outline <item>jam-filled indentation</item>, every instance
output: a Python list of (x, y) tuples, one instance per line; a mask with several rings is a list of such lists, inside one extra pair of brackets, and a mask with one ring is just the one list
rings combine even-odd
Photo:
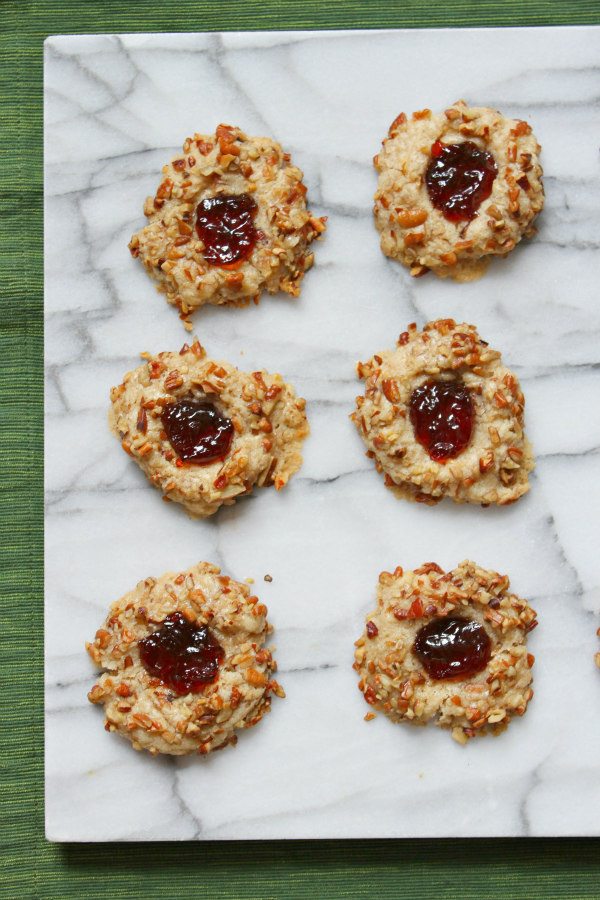
[(196, 229), (198, 236), (204, 245), (203, 256), (210, 265), (222, 267), (231, 266), (249, 259), (258, 239), (258, 233), (254, 221), (258, 208), (256, 203), (250, 195), (242, 193), (234, 195), (219, 195), (202, 200), (198, 205), (196, 212)]
[(178, 611), (166, 617), (159, 629), (137, 643), (142, 664), (149, 674), (159, 679), (176, 693), (181, 696), (202, 691), (205, 685), (214, 681), (218, 674), (220, 664), (226, 653), (207, 626), (198, 627), (190, 622)]
[(450, 615), (432, 620), (420, 629), (414, 642), (413, 649), (429, 676), (435, 679), (464, 678), (474, 675), (486, 668), (491, 656), (491, 641), (484, 627), (478, 622), (457, 616)]
[(416, 439), (425, 449), (432, 460), (443, 463), (460, 455), (469, 444), (474, 421), (474, 410), (471, 395), (463, 381), (458, 379), (450, 381), (429, 380), (414, 390), (410, 400), (410, 416)]
[(474, 218), (482, 202), (490, 196), (497, 173), (497, 166), (493, 156), (470, 141), (447, 145), (437, 140), (431, 147), (432, 157), (425, 174), (425, 183), (431, 203), (437, 209), (450, 221), (468, 221)]
[(234, 426), (230, 419), (226, 417), (209, 401), (190, 398), (167, 404), (164, 408), (161, 418), (164, 430), (171, 445), (182, 461), (199, 465), (206, 465), (225, 458), (229, 452), (234, 434)]

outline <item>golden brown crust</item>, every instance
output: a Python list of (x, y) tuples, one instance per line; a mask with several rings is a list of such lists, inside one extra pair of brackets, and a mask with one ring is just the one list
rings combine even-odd
[[(420, 276), (431, 270), (437, 275), (463, 281), (473, 280), (483, 274), (491, 257), (507, 255), (523, 237), (534, 235), (533, 221), (544, 205), (542, 170), (538, 160), (540, 148), (527, 122), (505, 118), (494, 109), (469, 107), (461, 100), (437, 116), (427, 109), (414, 113), (410, 120), (402, 113), (393, 121), (381, 150), (373, 160), (379, 176), (374, 209), (376, 227), (381, 234), (381, 251), (407, 266), (413, 276)], [(447, 145), (470, 141), (494, 155), (498, 171), (489, 197), (483, 201), (475, 218), (470, 221), (450, 222), (432, 205), (424, 181), (424, 174), (431, 157), (431, 147), (437, 140)]]
[[(273, 293), (283, 291), (294, 296), (299, 295), (302, 278), (313, 263), (314, 257), (308, 246), (325, 231), (325, 218), (316, 218), (307, 210), (302, 172), (290, 163), (290, 158), (275, 141), (268, 138), (247, 136), (239, 128), (219, 124), (214, 135), (197, 134), (185, 140), (182, 152), (163, 168), (164, 177), (154, 198), (148, 198), (144, 208), (149, 223), (133, 236), (129, 245), (132, 255), (140, 258), (171, 304), (179, 309), (183, 320), (189, 325), (188, 315), (204, 304), (243, 306), (258, 299), (263, 290)], [(237, 265), (224, 268), (208, 264), (203, 255), (203, 245), (195, 231), (195, 210), (200, 201), (214, 196), (249, 193), (258, 205), (255, 221), (260, 237), (249, 259)]]
[[(439, 726), (451, 728), (453, 737), (462, 744), (477, 734), (504, 729), (514, 715), (523, 715), (533, 694), (531, 689), (533, 657), (527, 651), (526, 636), (537, 624), (535, 611), (523, 600), (509, 592), (509, 578), (466, 561), (447, 573), (434, 563), (427, 563), (412, 572), (399, 567), (392, 573), (383, 571), (379, 577), (376, 609), (368, 614), (365, 632), (356, 644), (354, 669), (360, 674), (359, 688), (372, 708), (381, 711), (393, 721), (425, 724), (432, 719)], [(464, 679), (431, 679), (412, 650), (417, 632), (430, 621), (450, 614), (456, 614), (480, 623), (492, 641), (491, 658), (483, 671)]]
[[(183, 505), (190, 515), (201, 518), (214, 514), (220, 507), (252, 492), (253, 488), (273, 485), (280, 491), (302, 464), (301, 446), (309, 431), (304, 402), (278, 374), (272, 375), (263, 370), (245, 374), (226, 362), (208, 359), (202, 346), (196, 341), (191, 346), (185, 345), (179, 353), (160, 353), (155, 356), (145, 355), (145, 364), (126, 374), (122, 384), (111, 390), (110, 426), (121, 442), (124, 449), (143, 470), (153, 485), (162, 491), (165, 498)], [(189, 397), (210, 401), (234, 424), (235, 432), (229, 452), (224, 460), (201, 466), (182, 464), (163, 431), (160, 414), (167, 403)]]
[[(85, 646), (96, 665), (104, 671), (88, 695), (90, 702), (104, 706), (107, 730), (119, 732), (131, 741), (135, 749), (145, 749), (154, 755), (160, 753), (178, 755), (196, 752), (203, 755), (237, 741), (236, 730), (255, 725), (270, 708), (271, 694), (285, 696), (282, 687), (271, 677), (277, 668), (270, 652), (262, 646), (272, 629), (266, 619), (267, 610), (250, 591), (249, 587), (220, 574), (220, 569), (208, 563), (199, 564), (179, 573), (167, 573), (157, 579), (147, 578), (111, 606), (106, 622), (97, 632), (94, 641)], [(138, 642), (159, 628), (164, 619), (176, 611), (199, 627), (207, 625), (225, 652), (216, 681), (204, 686), (201, 692), (179, 696), (157, 678), (150, 675), (140, 661)]]
[[(445, 318), (426, 324), (420, 333), (413, 323), (400, 337), (396, 349), (375, 354), (370, 360), (357, 366), (358, 376), (366, 381), (364, 396), (357, 397), (357, 408), (352, 418), (378, 470), (384, 474), (386, 484), (404, 498), (432, 504), (447, 496), (456, 502), (504, 505), (515, 501), (529, 489), (528, 475), (534, 465), (531, 447), (524, 434), (524, 399), (518, 380), (501, 362), (500, 354), (479, 337), (475, 326)], [(458, 457), (443, 463), (433, 460), (415, 438), (409, 411), (410, 398), (414, 390), (429, 379), (452, 379), (460, 376), (470, 393), (475, 413), (475, 421), (469, 445)]]

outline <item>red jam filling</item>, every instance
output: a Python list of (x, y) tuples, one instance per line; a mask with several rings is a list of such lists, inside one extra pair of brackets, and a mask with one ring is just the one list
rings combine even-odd
[(497, 174), (497, 167), (493, 156), (470, 141), (457, 144), (445, 145), (436, 140), (431, 149), (432, 157), (425, 174), (425, 181), (431, 204), (437, 209), (450, 221), (470, 220), (474, 218), (481, 203), (490, 196), (494, 180)]
[(206, 465), (225, 458), (230, 449), (234, 433), (234, 428), (231, 420), (222, 415), (210, 401), (185, 399), (165, 406), (162, 415), (161, 420), (169, 441), (182, 461), (199, 465)]
[(258, 207), (250, 195), (242, 193), (238, 195), (220, 195), (202, 200), (197, 207), (196, 226), (197, 233), (204, 246), (203, 256), (210, 265), (223, 267), (232, 266), (249, 258), (258, 239), (258, 233), (253, 221)]
[(162, 681), (178, 695), (200, 692), (206, 684), (213, 682), (217, 677), (220, 663), (226, 653), (216, 640), (208, 627), (204, 626), (199, 628), (187, 621), (181, 613), (175, 612), (165, 618), (159, 629), (138, 642), (140, 659), (147, 672)]
[(420, 629), (414, 642), (413, 649), (429, 676), (434, 679), (463, 678), (476, 674), (485, 668), (491, 656), (491, 640), (483, 626), (477, 622), (457, 616), (446, 616), (431, 621)]
[(462, 381), (441, 381), (429, 380), (414, 390), (410, 400), (410, 416), (416, 439), (425, 449), (432, 460), (443, 463), (460, 455), (468, 445), (473, 427), (474, 413), (472, 400), (469, 391)]

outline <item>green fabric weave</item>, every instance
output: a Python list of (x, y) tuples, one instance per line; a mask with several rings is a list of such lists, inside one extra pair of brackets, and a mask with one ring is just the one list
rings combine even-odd
[(143, 3), (75, 0), (0, 0), (0, 137), (2, 156), (0, 171), (0, 253), (2, 297), (0, 328), (2, 402), (0, 406), (0, 513), (1, 539), (0, 672), (0, 780), (1, 814), (0, 897), (5, 898), (206, 898), (423, 898), (471, 900), (486, 898), (600, 898), (600, 844), (595, 840), (403, 841), (341, 841), (189, 844), (49, 845), (43, 831), (42, 606), (43, 575), (42, 470), (42, 41), (50, 33), (228, 30), (246, 29), (543, 25), (548, 24), (600, 24), (600, 2), (592, 0), (570, 3), (565, 0), (462, 0), (393, 2), (356, 0), (261, 0), (147, 0)]

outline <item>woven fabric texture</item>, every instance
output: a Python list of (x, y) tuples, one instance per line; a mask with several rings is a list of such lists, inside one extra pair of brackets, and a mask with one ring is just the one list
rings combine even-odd
[(600, 24), (599, 0), (581, 0), (573, 5), (561, 0), (465, 0), (389, 2), (382, 0), (261, 0), (148, 0), (144, 3), (74, 0), (2, 0), (0, 7), (0, 137), (2, 156), (0, 171), (2, 302), (0, 309), (1, 386), (0, 427), (0, 579), (2, 584), (0, 678), (1, 685), (0, 774), (1, 819), (0, 897), (7, 898), (213, 898), (420, 898), (478, 898), (600, 898), (600, 843), (592, 840), (566, 840), (297, 842), (189, 844), (52, 845), (45, 842), (43, 830), (43, 610), (42, 447), (43, 443), (42, 74), (42, 42), (48, 34), (67, 33), (323, 28)]

